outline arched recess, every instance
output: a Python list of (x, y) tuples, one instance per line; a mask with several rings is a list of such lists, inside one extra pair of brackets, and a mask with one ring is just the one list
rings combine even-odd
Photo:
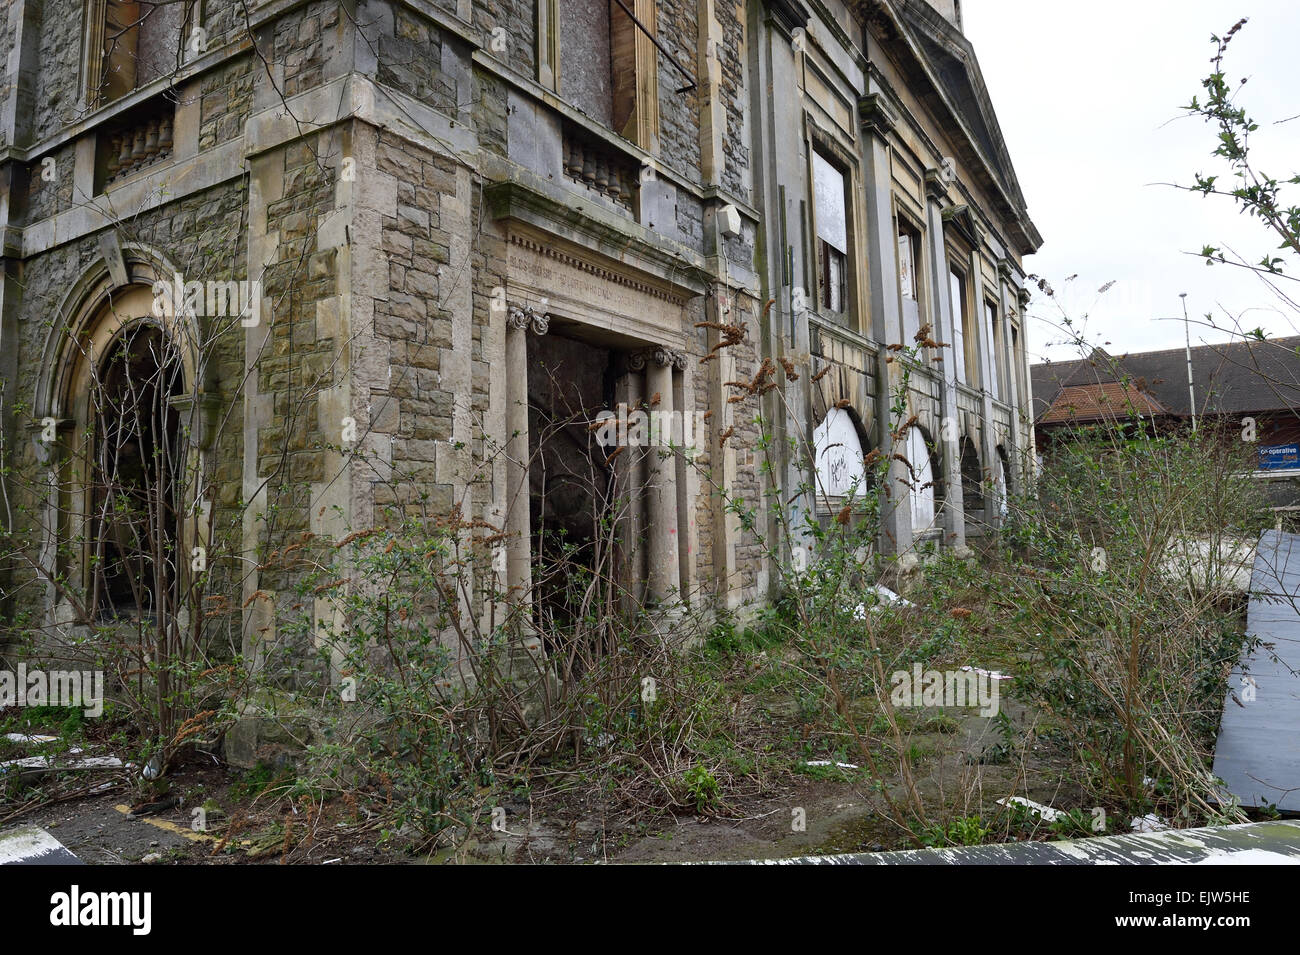
[(921, 425), (913, 425), (907, 429), (904, 442), (904, 454), (911, 469), (911, 484), (908, 497), (913, 535), (917, 536), (926, 534), (936, 529), (938, 512), (943, 499), (943, 491), (939, 476), (942, 472), (941, 464), (930, 437)]
[(823, 514), (841, 508), (847, 500), (863, 497), (874, 482), (863, 461), (870, 450), (870, 440), (860, 418), (852, 408), (831, 408), (813, 432), (813, 446), (815, 462), (815, 489), (818, 511)]
[(127, 283), (115, 282), (102, 260), (85, 273), (68, 295), (46, 341), (38, 387), (38, 421), (55, 426), (59, 436), (50, 456), (46, 559), (67, 584), (50, 596), (58, 619), (79, 619), (178, 613), (175, 596), (184, 590), (192, 547), (207, 543), (206, 519), (200, 507), (205, 462), (202, 447), (210, 435), (213, 402), (202, 387), (197, 317), (192, 314), (155, 314), (154, 282), (172, 283), (175, 272), (158, 255), (137, 248), (126, 253)]
[(984, 486), (984, 475), (976, 444), (968, 435), (963, 435), (959, 441), (960, 467), (962, 482), (963, 511), (968, 522), (981, 514), (985, 503)]
[(1004, 520), (1009, 514), (1009, 487), (1008, 483), (1009, 467), (1006, 451), (1001, 444), (996, 446), (992, 468), (992, 499), (996, 502), (997, 512), (999, 520)]

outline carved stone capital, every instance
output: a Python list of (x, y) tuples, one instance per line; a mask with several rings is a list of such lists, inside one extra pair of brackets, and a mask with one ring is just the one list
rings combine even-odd
[(684, 371), (688, 363), (688, 358), (684, 353), (662, 346), (655, 346), (627, 354), (626, 365), (629, 371), (634, 373), (644, 371), (651, 361), (660, 368), (672, 367), (677, 370)]
[(544, 335), (548, 332), (550, 315), (539, 312), (530, 305), (519, 306), (513, 305), (509, 307), (507, 320), (510, 327), (520, 331), (526, 331), (530, 326), (535, 334)]

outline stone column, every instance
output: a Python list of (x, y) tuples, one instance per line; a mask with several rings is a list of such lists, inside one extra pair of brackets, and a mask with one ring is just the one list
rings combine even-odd
[[(1016, 427), (1022, 440), (1019, 446), (1023, 449), (1020, 461), (1016, 462), (1022, 489), (1032, 483), (1035, 474), (1036, 460), (1036, 437), (1034, 429), (1034, 412), (1030, 373), (1027, 362), (1028, 348), (1028, 323), (1027, 308), (1031, 297), (1030, 292), (1023, 288), (1018, 288), (1017, 295), (1020, 323), (1020, 358), (1013, 356), (1024, 385), (1023, 393), (1018, 389), (1018, 401)], [(1021, 411), (1024, 416), (1022, 426)]]
[(653, 350), (646, 363), (646, 392), (651, 418), (647, 492), (648, 579), (650, 599), (661, 604), (672, 602), (680, 588), (680, 564), (678, 550), (678, 515), (676, 453), (671, 450), (674, 393), (673, 382), (675, 354), (667, 348), (660, 347)]
[(537, 334), (546, 334), (550, 317), (535, 311), (531, 306), (509, 306), (506, 333), (506, 364), (505, 373), (507, 393), (506, 427), (507, 487), (506, 513), (507, 555), (505, 579), (506, 587), (518, 599), (531, 602), (531, 523), (529, 490), (529, 446), (527, 333), (530, 327)]
[(928, 255), (930, 259), (933, 289), (935, 339), (950, 347), (942, 350), (941, 421), (937, 437), (942, 447), (943, 475), (945, 494), (942, 517), (944, 544), (959, 553), (965, 553), (965, 523), (960, 451), (961, 432), (957, 396), (957, 362), (962, 360), (953, 347), (959, 305), (952, 302), (941, 203), (947, 196), (947, 186), (942, 171), (930, 168), (926, 173)]
[(617, 413), (619, 417), (619, 442), (622, 449), (615, 461), (615, 471), (618, 477), (618, 498), (626, 502), (622, 507), (620, 536), (625, 557), (621, 569), (625, 598), (624, 609), (630, 614), (639, 610), (646, 598), (645, 493), (646, 475), (644, 442), (633, 440), (640, 414), (645, 411), (645, 353), (635, 353), (625, 358), (625, 370), (616, 389)]
[(992, 357), (994, 348), (991, 335), (991, 329), (986, 312), (986, 298), (982, 274), (982, 256), (978, 246), (971, 256), (971, 279), (976, 295), (977, 320), (975, 321), (978, 361), (981, 374), (980, 392), (981, 402), (981, 442), (982, 476), (988, 489), (984, 494), (983, 522), (987, 527), (997, 526), (999, 515), (998, 506), (991, 489), (994, 472), (996, 453), (995, 420), (993, 402), (996, 370)]
[(673, 381), (673, 407), (678, 411), (673, 417), (672, 443), (677, 449), (673, 462), (676, 486), (677, 530), (674, 541), (679, 563), (679, 585), (683, 602), (689, 602), (694, 576), (693, 532), (695, 524), (690, 508), (692, 471), (689, 467), (686, 447), (688, 436), (692, 442), (697, 440), (693, 432), (689, 436), (686, 429), (694, 427), (690, 418), (694, 394), (688, 389), (687, 374), (688, 363), (686, 355), (680, 352), (672, 352)]
[(884, 346), (901, 340), (901, 305), (897, 289), (897, 242), (892, 213), (891, 158), (888, 138), (899, 118), (899, 110), (881, 93), (872, 93), (859, 100), (859, 117), (865, 138), (865, 189), (867, 201), (867, 236), (866, 247), (870, 274), (871, 337), (879, 346), (877, 357), (877, 429), (880, 436), (880, 450), (889, 461), (887, 483), (881, 505), (881, 546), (884, 553), (906, 554), (912, 550), (913, 542), (909, 499), (911, 478), (907, 466), (894, 458), (893, 430), (902, 422), (892, 420), (893, 391), (901, 382), (900, 366), (887, 360), (891, 354)]

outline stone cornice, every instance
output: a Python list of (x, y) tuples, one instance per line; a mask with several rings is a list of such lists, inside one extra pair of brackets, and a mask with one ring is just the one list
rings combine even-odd
[[(706, 292), (710, 278), (698, 257), (683, 247), (673, 245), (643, 226), (588, 203), (580, 209), (561, 188), (538, 180), (536, 187), (514, 180), (494, 184), (484, 189), (490, 215), (500, 221), (514, 221), (528, 228), (521, 231), (512, 229), (510, 241), (591, 272), (678, 304)], [(550, 235), (572, 246), (567, 250), (546, 238)], [(641, 272), (642, 279), (628, 273), (629, 268)], [(588, 258), (582, 252), (591, 252), (595, 258)]]
[(599, 278), (646, 294), (678, 306), (685, 301), (686, 296), (676, 295), (660, 287), (631, 277), (613, 267), (601, 265), (530, 236), (513, 232), (509, 237), (509, 243)]
[(943, 170), (936, 168), (925, 169), (924, 178), (925, 190), (927, 198), (936, 201), (940, 201), (948, 197), (948, 179)]
[(900, 109), (891, 98), (880, 92), (874, 92), (861, 97), (858, 101), (858, 119), (863, 130), (886, 138), (894, 129), (900, 120), (902, 113)]
[(812, 15), (800, 0), (768, 0), (769, 13), (779, 26), (787, 33), (792, 33), (794, 29), (805, 28)]

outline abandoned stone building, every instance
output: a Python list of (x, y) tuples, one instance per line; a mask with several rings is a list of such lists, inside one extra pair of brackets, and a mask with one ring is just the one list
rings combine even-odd
[[(247, 643), (272, 637), (290, 594), (287, 574), (263, 558), (311, 536), (337, 541), (412, 509), (501, 530), (491, 571), (523, 595), (557, 536), (579, 551), (603, 531), (602, 508), (619, 495), (626, 503), (612, 523), (625, 592), (653, 603), (743, 608), (771, 599), (801, 520), (830, 516), (860, 487), (867, 453), (894, 454), (879, 550), (886, 555), (958, 547), (996, 521), (1031, 449), (1023, 258), (1040, 246), (955, 0), (170, 0), (8, 0), (1, 25), (6, 56), (0, 95), (0, 313), (5, 551), (0, 560), (4, 619), (54, 627), (161, 601), (160, 588), (204, 566), (206, 547)], [(148, 527), (179, 558), (164, 572), (133, 556), (119, 506), (103, 494), (109, 472), (138, 492), (143, 477), (121, 477), (127, 452), (149, 465), (166, 450), (169, 501)], [(794, 520), (774, 521), (764, 494), (777, 484)], [(891, 394), (906, 384), (904, 421), (891, 420)]]

